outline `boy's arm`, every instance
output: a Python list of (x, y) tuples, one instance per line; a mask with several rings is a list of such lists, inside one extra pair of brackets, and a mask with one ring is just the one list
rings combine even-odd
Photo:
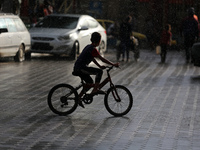
[(97, 59), (93, 59), (93, 61), (99, 68), (103, 69), (106, 68), (102, 66), (95, 60)]
[[(98, 58), (103, 62), (110, 65), (117, 67), (119, 67), (119, 63), (114, 63), (108, 60), (100, 55), (98, 55), (97, 58)], [(95, 59), (95, 61), (96, 61), (96, 60)], [(99, 63), (99, 65), (100, 65), (100, 64)]]

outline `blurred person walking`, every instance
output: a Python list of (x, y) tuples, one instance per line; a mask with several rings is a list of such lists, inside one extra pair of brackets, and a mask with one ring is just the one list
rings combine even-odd
[(197, 20), (197, 19), (194, 18), (194, 13), (195, 15), (194, 7), (193, 9), (192, 7), (188, 9), (188, 16), (184, 19), (183, 19), (180, 30), (181, 32), (181, 36), (185, 37), (184, 38), (184, 46), (186, 58), (186, 63), (190, 63), (188, 62), (192, 61), (191, 58), (191, 52), (190, 48), (192, 47), (196, 40), (198, 40), (199, 35), (198, 24), (199, 24)]
[(121, 23), (119, 33), (119, 37), (121, 42), (120, 46), (122, 50), (122, 61), (124, 61), (125, 54), (126, 52), (126, 58), (127, 58), (126, 60), (128, 63), (129, 59), (129, 54), (130, 44), (131, 40), (130, 39), (132, 34), (132, 30), (130, 22), (131, 22), (132, 18), (131, 16), (127, 16), (123, 22)]
[(171, 25), (170, 24), (166, 24), (163, 31), (161, 35), (160, 41), (161, 49), (161, 55), (160, 53), (161, 59), (161, 63), (165, 63), (167, 52), (168, 46), (171, 45), (172, 37), (171, 29)]
[(155, 49), (156, 41), (155, 43), (156, 39), (155, 37), (156, 33), (155, 28), (153, 24), (153, 19), (150, 17), (146, 17), (148, 18), (144, 21), (146, 21), (145, 28), (145, 34), (147, 38), (148, 44), (150, 48), (150, 50), (154, 51), (153, 50)]
[(45, 16), (49, 15), (53, 13), (53, 8), (51, 4), (48, 0), (44, 0), (44, 10), (43, 8), (44, 16)]

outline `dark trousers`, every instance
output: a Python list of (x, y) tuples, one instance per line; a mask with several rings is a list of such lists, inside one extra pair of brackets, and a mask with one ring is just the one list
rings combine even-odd
[(94, 83), (92, 77), (89, 75), (96, 75), (95, 79), (95, 83), (100, 83), (101, 77), (102, 79), (103, 70), (102, 70), (98, 68), (90, 67), (85, 67), (85, 68), (80, 70), (78, 74), (79, 77), (87, 83), (92, 83), (90, 84)]
[(187, 61), (190, 61), (191, 57), (191, 52), (190, 48), (192, 47), (195, 42), (195, 37), (191, 36), (185, 36), (184, 39), (184, 46), (186, 58)]
[(126, 53), (127, 61), (129, 58), (129, 54), (130, 44), (130, 40), (123, 40), (121, 41), (122, 55), (122, 56), (123, 61), (125, 57), (125, 53)]
[(161, 58), (161, 62), (163, 62), (164, 63), (166, 59), (167, 51), (167, 45), (165, 44), (161, 44), (161, 55), (160, 53)]

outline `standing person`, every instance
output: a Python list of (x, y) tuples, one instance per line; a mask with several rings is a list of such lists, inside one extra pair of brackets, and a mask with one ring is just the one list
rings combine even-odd
[(145, 34), (147, 38), (148, 45), (149, 45), (151, 50), (153, 51), (155, 48), (155, 38), (156, 40), (155, 35), (156, 33), (155, 28), (153, 24), (153, 19), (150, 17), (146, 17), (148, 18), (144, 21), (146, 21), (145, 28)]
[(171, 30), (171, 26), (172, 25), (169, 24), (165, 25), (165, 27), (162, 33), (160, 41), (161, 49), (161, 55), (160, 53), (161, 59), (161, 63), (165, 63), (167, 52), (168, 46), (171, 45), (172, 35)]
[(188, 16), (182, 21), (181, 28), (181, 36), (185, 37), (184, 38), (184, 46), (186, 58), (186, 63), (189, 63), (191, 58), (191, 53), (190, 49), (198, 38), (199, 34), (198, 25), (198, 21), (194, 18), (194, 14), (195, 14), (194, 8), (189, 8), (188, 11)]
[(44, 16), (45, 16), (49, 15), (53, 13), (53, 8), (49, 1), (47, 0), (45, 0), (44, 3), (44, 10), (43, 8)]
[[(91, 41), (92, 43), (88, 45), (84, 48), (82, 52), (76, 61), (74, 65), (74, 70), (72, 74), (78, 76), (88, 84), (93, 84), (93, 80), (90, 75), (96, 75), (95, 80), (95, 85), (91, 93), (91, 94), (95, 95), (96, 94), (101, 94), (106, 92), (99, 90), (99, 83), (100, 83), (103, 72), (102, 69), (105, 69), (105, 66), (101, 65), (97, 62), (96, 58), (107, 64), (117, 67), (119, 66), (119, 63), (114, 63), (102, 57), (96, 48), (99, 44), (101, 39), (101, 37), (100, 33), (96, 32), (93, 32), (91, 36)], [(93, 62), (100, 68), (89, 67), (88, 65), (92, 62)], [(79, 105), (84, 108), (84, 107), (81, 101), (79, 101)], [(89, 90), (88, 88), (87, 90)]]
[(121, 42), (122, 54), (122, 61), (124, 61), (125, 54), (126, 52), (127, 61), (126, 59), (127, 63), (129, 60), (129, 56), (130, 42), (130, 38), (132, 34), (131, 24), (130, 23), (132, 19), (132, 17), (130, 16), (126, 17), (125, 19), (120, 26), (119, 37)]

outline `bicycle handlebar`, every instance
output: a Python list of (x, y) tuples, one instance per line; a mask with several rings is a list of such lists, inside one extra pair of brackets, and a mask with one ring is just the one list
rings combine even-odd
[[(105, 68), (108, 72), (113, 69), (114, 66), (104, 66), (107, 67)], [(119, 67), (116, 67), (116, 68), (119, 68)], [(106, 68), (107, 68), (107, 69)]]

